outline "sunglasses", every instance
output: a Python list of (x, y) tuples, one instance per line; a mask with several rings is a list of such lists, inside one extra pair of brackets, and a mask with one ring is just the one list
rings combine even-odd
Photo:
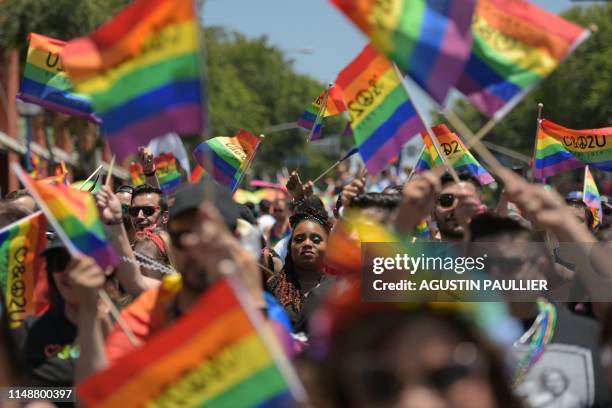
[(451, 193), (446, 193), (440, 195), (437, 200), (439, 205), (444, 208), (447, 208), (452, 207), (455, 202), (455, 195)]
[(152, 216), (156, 211), (160, 209), (160, 207), (154, 206), (132, 206), (134, 207), (130, 207), (128, 211), (130, 216), (135, 217), (137, 217), (141, 210), (145, 216)]

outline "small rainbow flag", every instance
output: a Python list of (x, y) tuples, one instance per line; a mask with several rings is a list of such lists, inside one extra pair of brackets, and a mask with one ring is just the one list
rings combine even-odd
[(131, 162), (130, 165), (130, 173), (132, 184), (134, 187), (139, 186), (145, 184), (145, 178), (142, 166), (140, 163), (136, 162)]
[[(432, 128), (433, 131), (439, 142), (440, 146), (449, 160), (453, 160), (460, 155), (460, 158), (454, 162), (453, 167), (457, 172), (466, 172), (472, 174), (477, 177), (482, 184), (489, 184), (495, 181), (488, 171), (478, 162), (465, 146), (459, 137), (448, 129), (443, 123)], [(428, 133), (425, 131), (421, 133), (425, 146), (424, 150), (421, 157), (415, 167), (415, 172), (417, 173), (428, 170), (443, 164), (442, 160), (438, 154), (436, 149)]]
[(37, 315), (42, 313), (48, 305), (47, 296), (47, 279), (43, 261), (40, 256), (46, 245), (47, 220), (41, 212), (37, 212), (12, 224), (0, 229), (0, 289), (4, 294), (6, 311), (11, 329), (19, 328), (23, 319), (29, 315)]
[(612, 127), (598, 129), (578, 130), (568, 129), (546, 119), (542, 119), (538, 128), (534, 168), (534, 178), (541, 179), (553, 176), (562, 172), (580, 168), (587, 164), (595, 168), (606, 171), (612, 171)]
[(583, 200), (587, 205), (593, 214), (594, 218), (592, 227), (594, 228), (602, 222), (603, 218), (603, 212), (601, 202), (601, 197), (596, 184), (593, 176), (588, 166), (585, 166), (585, 172), (583, 194)]
[(102, 268), (117, 265), (118, 259), (114, 249), (108, 241), (93, 197), (90, 193), (81, 191), (64, 184), (53, 185), (33, 180), (24, 173), (19, 166), (13, 166), (13, 169), (23, 183), (30, 192), (68, 249), (71, 254), (82, 254), (92, 257)]
[(372, 45), (368, 45), (351, 63), (340, 72), (335, 85), (341, 87), (349, 110), (351, 128), (360, 154), (370, 174), (376, 175), (396, 157), (404, 144), (421, 131), (424, 127), (407, 95), (402, 83), (390, 61), (383, 55), (377, 52)]
[(457, 84), (457, 89), (466, 95), (482, 113), (490, 117), (501, 118), (507, 113), (536, 85), (555, 70), (589, 35), (588, 31), (552, 13), (546, 11), (524, 0), (479, 0), (472, 25), (474, 40), (470, 57), (465, 67), (465, 71)]
[(60, 59), (60, 55), (66, 44), (65, 42), (49, 37), (31, 32), (28, 37), (29, 43), (23, 77), (21, 81), (18, 97), (24, 101), (38, 105), (51, 110), (86, 119), (93, 122), (99, 123), (100, 119), (94, 114), (91, 100), (86, 96), (75, 92), (73, 86), (65, 72)]
[(194, 0), (135, 0), (90, 36), (73, 40), (67, 44), (62, 55), (62, 62), (77, 90), (90, 97), (98, 114), (103, 119), (103, 131), (118, 159), (123, 159), (154, 138), (170, 132), (185, 134), (201, 134), (206, 120), (201, 59), (198, 37), (200, 30)]
[(469, 57), (472, 38), (470, 28), (476, 0), (331, 0), (341, 11), (371, 39), (373, 45), (397, 64), (402, 71), (411, 77), (439, 103), (443, 103), (449, 90), (459, 78)]
[(234, 193), (239, 183), (250, 162), (253, 158), (260, 142), (260, 138), (242, 129), (233, 137), (228, 137), (222, 136), (212, 138), (203, 142), (196, 147), (193, 152), (193, 156), (198, 164), (219, 183), (228, 186)]
[(167, 197), (175, 194), (182, 182), (181, 175), (177, 166), (177, 161), (172, 152), (159, 154), (154, 160), (156, 169), (156, 173), (161, 189)]
[(429, 238), (430, 236), (430, 232), (428, 223), (426, 218), (424, 218), (416, 225), (415, 230), (415, 236), (419, 238)]
[(346, 111), (347, 109), (341, 89), (337, 86), (333, 86), (329, 90), (329, 94), (327, 97), (326, 106), (321, 113), (320, 117), (318, 119), (317, 117), (323, 101), (328, 90), (322, 92), (316, 100), (307, 108), (296, 124), (306, 130), (312, 130), (314, 126), (314, 129), (311, 140), (316, 140), (320, 138), (322, 132), (323, 124), (322, 120), (327, 117), (334, 116)]
[[(119, 360), (111, 367), (90, 377), (78, 386), (77, 392), (86, 406), (94, 408), (125, 406), (130, 407), (145, 406), (236, 407), (291, 406), (292, 400), (287, 372), (294, 374), (287, 361), (272, 350), (253, 324), (227, 280), (222, 280), (205, 292), (191, 311), (166, 330), (158, 334), (142, 347)], [(282, 369), (278, 362), (286, 364)]]

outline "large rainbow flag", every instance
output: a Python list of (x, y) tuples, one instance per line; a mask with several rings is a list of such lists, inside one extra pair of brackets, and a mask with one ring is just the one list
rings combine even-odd
[(40, 211), (5, 227), (0, 230), (0, 288), (3, 292), (6, 304), (1, 306), (7, 308), (3, 311), (8, 317), (9, 324), (12, 329), (20, 327), (23, 319), (29, 315), (37, 315), (43, 312), (48, 305), (47, 296), (47, 279), (43, 261), (40, 256), (46, 245), (47, 220)]
[(33, 180), (25, 174), (19, 167), (13, 167), (22, 182), (31, 193), (39, 206), (68, 249), (73, 254), (82, 254), (92, 257), (103, 268), (116, 265), (118, 261), (117, 253), (107, 239), (94, 198), (90, 193), (81, 191), (64, 184), (52, 185)]
[(200, 28), (193, 0), (136, 0), (88, 37), (72, 40), (66, 46), (62, 55), (64, 66), (78, 91), (88, 95), (92, 99), (96, 111), (103, 121), (103, 131), (118, 159), (123, 159), (154, 138), (170, 132), (192, 135), (201, 133), (207, 120), (205, 112), (206, 97), (203, 91), (202, 67), (198, 37)]
[(524, 0), (479, 0), (472, 25), (474, 40), (472, 51), (464, 72), (457, 84), (457, 89), (466, 95), (482, 113), (491, 117), (501, 118), (513, 108), (530, 90), (559, 66), (563, 60), (575, 50), (589, 35), (588, 31), (552, 13), (546, 11)]
[(585, 169), (584, 185), (583, 190), (583, 200), (587, 205), (593, 214), (594, 218), (593, 224), (592, 226), (593, 228), (597, 226), (602, 222), (603, 218), (603, 212), (601, 202), (601, 196), (599, 192), (593, 176), (588, 166), (586, 166)]
[[(489, 184), (495, 181), (488, 171), (483, 167), (467, 149), (459, 137), (448, 129), (443, 123), (432, 128), (433, 131), (438, 140), (440, 145), (448, 159), (452, 161), (459, 157), (453, 164), (453, 168), (458, 172), (466, 172), (472, 174), (477, 177), (482, 184)], [(421, 157), (414, 168), (417, 173), (428, 170), (443, 164), (442, 160), (437, 151), (428, 133), (424, 130), (421, 134), (425, 145), (425, 148)]]
[(221, 136), (212, 138), (201, 143), (194, 149), (193, 154), (196, 161), (213, 179), (219, 183), (228, 186), (234, 192), (242, 178), (243, 174), (253, 157), (260, 142), (260, 138), (241, 128), (235, 137), (230, 137)]
[(542, 119), (538, 128), (534, 167), (534, 178), (541, 179), (553, 176), (562, 172), (582, 167), (586, 164), (604, 171), (612, 171), (612, 127), (596, 129), (576, 130), (566, 128), (546, 119)]
[(369, 37), (376, 48), (395, 62), (403, 72), (409, 75), (439, 103), (443, 103), (449, 90), (459, 78), (469, 57), (472, 38), (470, 28), (476, 0), (332, 0), (333, 3)]
[(45, 108), (70, 115), (80, 117), (99, 124), (100, 120), (94, 113), (91, 99), (84, 95), (76, 93), (73, 86), (64, 70), (59, 56), (67, 43), (63, 41), (35, 33), (29, 33), (29, 44), (23, 76), (20, 85), (18, 97), (27, 102), (39, 105)]
[(250, 320), (229, 283), (223, 279), (206, 292), (190, 312), (165, 331), (157, 335), (141, 348), (117, 361), (115, 365), (92, 376), (79, 385), (77, 391), (85, 406), (98, 408), (123, 406), (127, 407), (146, 406), (235, 407), (292, 406), (286, 372), (281, 371), (272, 353)]
[[(327, 90), (322, 92), (318, 97), (304, 112), (296, 124), (302, 128), (310, 131), (314, 128), (312, 135), (311, 140), (316, 140), (320, 138), (322, 133), (323, 124), (322, 120), (327, 117), (334, 116), (346, 111), (347, 109), (341, 89), (337, 86), (333, 86), (329, 90), (329, 94), (326, 99)], [(318, 118), (318, 114), (322, 107), (323, 100), (326, 100), (326, 107), (321, 111), (321, 114)]]
[(167, 152), (156, 156), (154, 160), (156, 169), (156, 173), (161, 189), (167, 197), (175, 194), (182, 182), (181, 175), (177, 166), (177, 161), (172, 152)]
[(369, 172), (374, 175), (378, 173), (394, 159), (405, 143), (418, 133), (425, 128), (408, 97), (402, 83), (391, 62), (382, 54), (376, 51), (372, 45), (368, 45), (351, 63), (340, 72), (336, 81), (336, 86), (341, 86), (348, 108), (352, 131), (360, 154)]

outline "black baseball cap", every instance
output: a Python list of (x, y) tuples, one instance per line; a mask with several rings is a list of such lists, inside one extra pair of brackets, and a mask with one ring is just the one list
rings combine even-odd
[(240, 212), (240, 206), (233, 200), (231, 191), (226, 187), (218, 184), (207, 176), (201, 179), (197, 184), (183, 184), (176, 193), (174, 202), (169, 211), (169, 215), (170, 221), (174, 218), (187, 211), (197, 209), (203, 203), (205, 198), (206, 184), (209, 182), (213, 196), (212, 199), (213, 203), (223, 218), (227, 226), (231, 231), (235, 231)]

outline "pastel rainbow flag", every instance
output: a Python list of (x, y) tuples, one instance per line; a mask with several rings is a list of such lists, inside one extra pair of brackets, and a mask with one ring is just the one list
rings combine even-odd
[(33, 180), (23, 172), (19, 166), (15, 165), (13, 169), (21, 181), (30, 192), (37, 203), (64, 243), (71, 254), (76, 255), (82, 254), (94, 258), (99, 265), (104, 268), (118, 264), (118, 258), (112, 246), (108, 241), (101, 221), (95, 201), (91, 193), (81, 191), (64, 184), (53, 185)]
[[(481, 184), (489, 184), (495, 181), (491, 175), (475, 158), (467, 149), (459, 137), (448, 129), (444, 123), (433, 127), (432, 129), (439, 142), (440, 146), (449, 160), (455, 160), (457, 156), (461, 157), (453, 163), (453, 168), (458, 172), (467, 172), (477, 177)], [(419, 173), (444, 164), (436, 149), (428, 133), (424, 130), (421, 134), (425, 147), (421, 157), (415, 167), (415, 172)]]
[[(77, 391), (85, 406), (93, 408), (115, 407), (119, 406), (134, 407), (140, 406), (237, 407), (293, 406), (286, 369), (294, 374), (283, 356), (275, 355), (269, 344), (258, 331), (227, 280), (222, 280), (206, 291), (191, 311), (166, 330), (158, 334), (142, 347), (119, 360), (109, 368), (90, 377), (78, 386)], [(279, 359), (287, 365), (279, 365)]]
[(136, 0), (126, 7), (90, 36), (72, 40), (66, 46), (62, 55), (62, 62), (77, 90), (89, 96), (92, 100), (97, 113), (103, 119), (103, 132), (112, 149), (120, 160), (137, 151), (138, 146), (146, 146), (150, 140), (170, 132), (191, 135), (201, 134), (207, 120), (205, 111), (206, 99), (203, 90), (202, 68), (198, 37), (200, 30), (194, 0)]
[(349, 110), (351, 128), (360, 154), (370, 174), (376, 175), (394, 159), (405, 143), (425, 128), (408, 97), (402, 83), (390, 61), (383, 55), (377, 52), (372, 45), (368, 45), (363, 50), (352, 62), (339, 73), (335, 85), (341, 87)]
[(177, 161), (173, 153), (167, 152), (156, 156), (154, 160), (156, 169), (156, 173), (161, 189), (167, 197), (175, 194), (182, 182), (181, 174), (178, 169), (177, 165)]
[(132, 184), (134, 187), (139, 186), (145, 184), (145, 178), (142, 166), (140, 163), (136, 162), (131, 162), (130, 165), (130, 175)]
[(317, 118), (320, 109), (326, 94), (327, 90), (322, 92), (314, 102), (307, 108), (296, 124), (306, 130), (310, 130), (315, 129), (310, 140), (316, 140), (320, 138), (322, 133), (323, 124), (322, 120), (327, 117), (334, 116), (346, 111), (347, 109), (341, 89), (336, 86), (332, 86), (329, 90), (329, 95), (327, 96), (326, 107), (323, 109), (319, 118)]
[(234, 137), (228, 137), (222, 136), (212, 138), (201, 143), (193, 150), (193, 155), (197, 163), (216, 181), (221, 184), (226, 185), (233, 193), (238, 186), (244, 173), (255, 154), (258, 146), (260, 142), (260, 138), (241, 128)]
[(23, 76), (20, 85), (18, 97), (24, 101), (38, 105), (51, 110), (86, 119), (99, 124), (100, 119), (95, 116), (91, 99), (86, 96), (75, 92), (74, 88), (65, 71), (60, 60), (60, 55), (67, 44), (63, 41), (35, 33), (28, 34), (29, 44)]
[(553, 176), (562, 172), (580, 168), (587, 164), (595, 168), (606, 171), (612, 171), (612, 127), (596, 129), (578, 130), (569, 129), (548, 120), (542, 118), (538, 130), (534, 166), (534, 178), (541, 179)]
[(584, 185), (583, 190), (583, 200), (587, 205), (593, 214), (594, 218), (592, 227), (594, 228), (602, 222), (603, 218), (603, 212), (601, 202), (601, 196), (599, 192), (593, 176), (588, 166), (586, 166), (585, 169)]
[(369, 37), (376, 48), (396, 63), (403, 72), (407, 74), (434, 98), (439, 104), (443, 103), (449, 90), (459, 78), (469, 57), (472, 38), (470, 27), (476, 0), (331, 0), (335, 5), (360, 29)]
[(483, 114), (500, 119), (506, 114), (528, 93), (541, 81), (549, 75), (590, 35), (589, 31), (524, 0), (479, 0), (472, 25), (474, 40), (470, 57), (465, 67), (465, 71), (456, 86)]
[(40, 211), (5, 227), (0, 230), (0, 289), (3, 293), (6, 304), (2, 306), (12, 329), (20, 327), (23, 319), (29, 315), (37, 315), (42, 313), (48, 305), (47, 294), (47, 279), (44, 264), (40, 254), (45, 248), (47, 241), (46, 235), (47, 227), (47, 220)]

